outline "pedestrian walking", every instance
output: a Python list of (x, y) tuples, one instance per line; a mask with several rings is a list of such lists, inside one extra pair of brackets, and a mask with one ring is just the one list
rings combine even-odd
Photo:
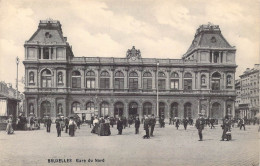
[(240, 131), (242, 128), (243, 127), (245, 131), (245, 118), (242, 118), (240, 121)]
[(172, 123), (172, 119), (173, 118), (169, 117), (169, 125), (173, 124)]
[(176, 117), (175, 116), (176, 119), (175, 126), (177, 129), (178, 131), (179, 124), (180, 122), (178, 118)]
[(90, 124), (90, 128), (91, 128), (93, 124), (94, 118), (95, 117), (91, 116)]
[[(152, 115), (149, 121), (150, 121), (149, 124), (150, 128), (151, 126), (150, 136), (153, 137), (154, 128), (156, 123), (156, 120), (153, 113)], [(149, 119), (148, 116), (147, 118)]]
[(69, 120), (68, 117), (65, 117), (65, 133), (69, 132), (68, 131), (69, 124)]
[(204, 118), (203, 118), (201, 113), (199, 113), (199, 118), (196, 120), (196, 124), (195, 125), (198, 130), (199, 140), (200, 141), (204, 140), (203, 139), (202, 131), (204, 128), (205, 121)]
[(75, 131), (77, 127), (76, 123), (73, 118), (74, 117), (70, 117), (69, 124), (69, 134), (71, 137), (75, 136)]
[(224, 120), (223, 121), (223, 125), (221, 125), (221, 126), (223, 130), (222, 136), (222, 140), (220, 141), (224, 141), (224, 139), (227, 139), (227, 141), (231, 140), (231, 122), (228, 117), (228, 115), (226, 115)]
[(14, 132), (12, 125), (13, 120), (13, 116), (11, 115), (10, 115), (7, 121), (7, 124), (6, 131), (8, 135), (11, 134), (15, 133)]
[(47, 126), (47, 132), (50, 132), (52, 122), (50, 117), (48, 117), (47, 120), (46, 124)]
[(186, 131), (188, 123), (188, 119), (186, 118), (184, 118), (183, 121), (184, 128)]
[(215, 119), (212, 119), (211, 117), (210, 121), (210, 125), (211, 129), (214, 128), (215, 128), (214, 123), (215, 123)]
[[(121, 118), (122, 117), (119, 117), (117, 123), (118, 135), (122, 135), (123, 126), (123, 122)], [(125, 127), (125, 126), (124, 125), (124, 127)]]
[(139, 134), (140, 120), (138, 116), (137, 115), (135, 122), (135, 134)]
[(62, 119), (61, 118), (57, 118), (55, 121), (56, 125), (57, 135), (57, 137), (61, 137), (61, 123)]
[(144, 129), (146, 133), (147, 134), (143, 136), (143, 139), (147, 138), (148, 140), (150, 138), (149, 133), (149, 126), (151, 123), (147, 115), (146, 114), (144, 121)]

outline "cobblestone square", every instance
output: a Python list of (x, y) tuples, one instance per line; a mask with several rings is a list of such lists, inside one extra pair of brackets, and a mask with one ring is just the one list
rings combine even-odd
[[(0, 140), (1, 156), (0, 160), (1, 166), (7, 166), (12, 165), (19, 166), (38, 165), (36, 166), (53, 165), (110, 165), (114, 166), (119, 165), (164, 165), (207, 166), (211, 165), (216, 166), (224, 165), (245, 166), (255, 166), (259, 165), (259, 141), (258, 126), (247, 126), (245, 131), (238, 128), (232, 128), (232, 141), (221, 141), (222, 129), (218, 125), (214, 130), (207, 127), (203, 130), (203, 137), (204, 141), (198, 141), (198, 136), (197, 131), (194, 126), (188, 126), (186, 132), (181, 125), (178, 131), (173, 125), (168, 125), (164, 128), (155, 128), (155, 136), (150, 139), (141, 139), (145, 132), (141, 126), (139, 135), (134, 134), (134, 125), (123, 130), (123, 135), (117, 135), (116, 125), (111, 130), (111, 136), (100, 136), (90, 133), (91, 129), (85, 124), (79, 129), (77, 129), (75, 137), (70, 137), (63, 131), (61, 137), (57, 137), (54, 123), (51, 129), (51, 133), (47, 133), (42, 125), (41, 130), (29, 131), (17, 131), (12, 135), (8, 135), (3, 131), (0, 132)], [(49, 163), (47, 159), (66, 159), (70, 163)]]

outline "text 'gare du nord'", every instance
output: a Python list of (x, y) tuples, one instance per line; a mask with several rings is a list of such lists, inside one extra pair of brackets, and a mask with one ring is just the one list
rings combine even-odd
[(207, 117), (218, 119), (222, 119), (225, 115), (230, 114), (234, 117), (235, 111), (234, 107), (236, 94), (234, 85), (236, 67), (235, 58), (236, 48), (228, 43), (221, 33), (219, 26), (210, 24), (206, 25), (201, 25), (197, 30), (191, 45), (186, 53), (179, 59), (170, 59), (142, 58), (140, 50), (133, 48), (127, 51), (126, 57), (118, 58), (114, 57), (110, 58), (106, 57), (75, 57), (73, 53), (72, 48), (67, 41), (67, 37), (64, 38), (60, 22), (56, 20), (41, 20), (37, 30), (28, 41), (24, 43), (25, 51), (25, 59), (23, 62), (25, 66), (25, 109), (27, 115), (33, 114), (41, 118), (47, 115), (53, 118), (60, 114), (67, 116), (72, 113), (82, 110), (88, 111), (93, 110), (96, 115), (103, 116), (123, 116), (127, 117), (137, 114), (142, 117), (145, 115), (157, 114), (157, 88), (158, 90), (159, 98), (158, 102), (159, 116), (170, 117), (177, 117), (181, 118), (186, 117), (196, 118), (201, 111)]

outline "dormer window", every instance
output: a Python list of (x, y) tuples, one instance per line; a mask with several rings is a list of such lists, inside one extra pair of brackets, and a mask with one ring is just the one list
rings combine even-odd
[(216, 42), (216, 38), (214, 36), (211, 38), (211, 42), (214, 43)]
[(53, 36), (48, 32), (46, 32), (45, 35), (46, 38), (51, 38)]

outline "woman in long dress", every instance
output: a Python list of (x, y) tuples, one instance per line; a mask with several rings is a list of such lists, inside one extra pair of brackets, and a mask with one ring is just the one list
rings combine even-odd
[(69, 135), (73, 137), (74, 135), (75, 137), (75, 131), (76, 127), (77, 127), (75, 122), (71, 116), (69, 123)]
[(14, 132), (13, 128), (12, 127), (12, 115), (10, 115), (8, 120), (7, 121), (7, 126), (6, 130), (7, 134), (13, 134)]

